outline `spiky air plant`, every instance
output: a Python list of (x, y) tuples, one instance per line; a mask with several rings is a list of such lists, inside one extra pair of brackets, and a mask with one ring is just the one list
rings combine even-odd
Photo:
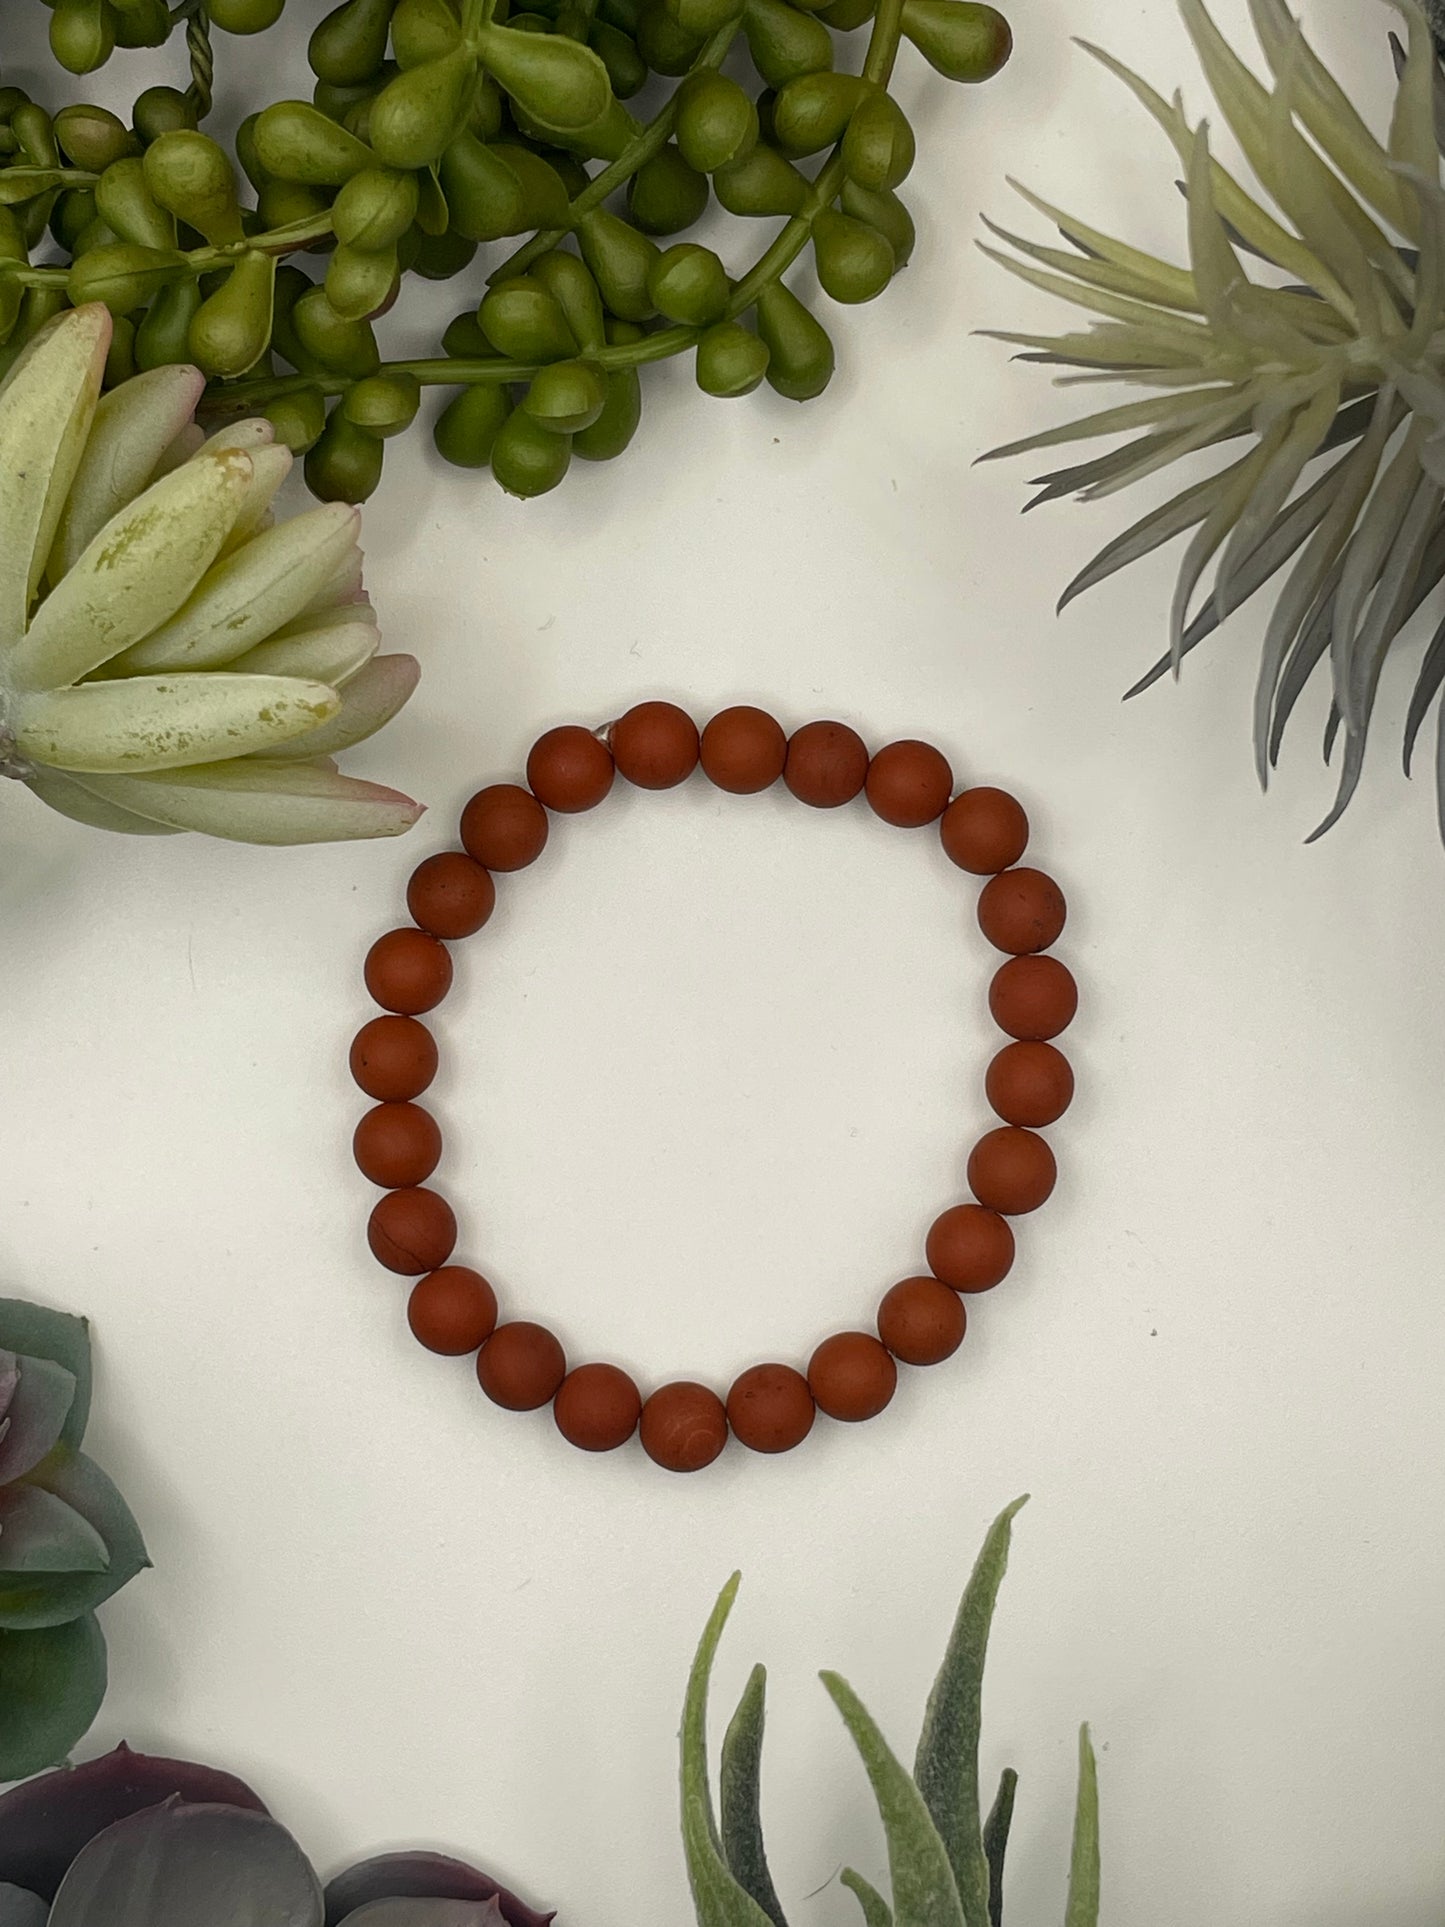
[[(905, 1769), (851, 1687), (834, 1672), (820, 1675), (858, 1749), (878, 1807), (887, 1847), (891, 1901), (851, 1866), (839, 1878), (858, 1900), (866, 1927), (1002, 1927), (1004, 1902), (1003, 1872), (1018, 1775), (1005, 1769), (991, 1812), (983, 1819), (978, 1766), (983, 1671), (994, 1607), (1007, 1563), (1012, 1521), (1025, 1499), (1009, 1505), (990, 1528), (960, 1605), (947, 1651), (928, 1701), (913, 1771)], [(788, 1927), (767, 1862), (759, 1810), (766, 1673), (755, 1667), (724, 1739), (721, 1762), (721, 1814), (714, 1815), (707, 1756), (706, 1707), (713, 1660), (737, 1591), (737, 1576), (725, 1587), (704, 1633), (689, 1681), (682, 1722), (682, 1832), (699, 1927)], [(1096, 1764), (1086, 1726), (1079, 1734), (1079, 1777), (1064, 1927), (1097, 1927), (1101, 1895)]]
[[(89, 1728), (101, 1704), (107, 1684), (106, 1648), (95, 1611), (149, 1563), (139, 1529), (122, 1497), (102, 1470), (80, 1450), (91, 1403), (91, 1352), (86, 1322), (24, 1301), (0, 1299), (0, 1782), (28, 1775), (60, 1761)], [(0, 1927), (13, 1925), (0, 1884)]]
[[(1087, 328), (1054, 337), (1003, 333), (1028, 359), (1078, 369), (1065, 383), (1119, 382), (1152, 392), (994, 452), (997, 456), (1049, 449), (1103, 435), (1128, 437), (1113, 452), (1041, 477), (1037, 503), (1073, 494), (1098, 501), (1204, 450), (1228, 459), (1111, 542), (1066, 589), (1062, 603), (1177, 536), (1189, 535), (1170, 622), (1168, 651), (1130, 695), (1170, 669), (1288, 565), (1267, 628), (1254, 705), (1255, 758), (1262, 783), (1277, 759), (1283, 729), (1315, 667), (1328, 656), (1333, 695), (1324, 753), (1343, 735), (1338, 797), (1316, 836), (1337, 820), (1358, 785), (1379, 678), (1389, 649), (1445, 576), (1445, 214), (1440, 145), (1445, 93), (1425, 15), (1407, 0), (1408, 52), (1396, 47), (1398, 87), (1387, 140), (1376, 139), (1281, 0), (1249, 0), (1271, 80), (1262, 82), (1229, 47), (1200, 0), (1180, 0), (1182, 14), (1224, 118), (1274, 211), (1242, 186), (1212, 153), (1208, 129), (1106, 53), (1087, 49), (1126, 85), (1166, 134), (1186, 179), (1189, 265), (1177, 266), (1114, 239), (1020, 189), (1071, 245), (1051, 248), (994, 227), (1016, 255), (984, 249), (1018, 276), (1096, 316)], [(1425, 652), (1405, 726), (1405, 767), (1445, 674), (1445, 624)], [(1445, 831), (1445, 723), (1436, 766), (1442, 835)], [(1192, 614), (1196, 590), (1213, 563), (1212, 591)]]
[(191, 830), (250, 843), (294, 843), (396, 834), (415, 822), (419, 807), (396, 792), (339, 775), (333, 755), (377, 731), (412, 694), (418, 669), (410, 656), (377, 656), (378, 629), (362, 589), (357, 510), (333, 504), (276, 524), (270, 505), (292, 461), (265, 421), (243, 422), (206, 442), (191, 420), (204, 383), (196, 369), (168, 366), (135, 377), (100, 398), (113, 322), (102, 305), (69, 311), (29, 344), (0, 388), (0, 772), (19, 779), (50, 807), (99, 829), (150, 834)]
[(0, 1798), (0, 1927), (343, 1927), (548, 1927), (554, 1915), (536, 1912), (493, 1879), (466, 1863), (430, 1853), (393, 1853), (353, 1866), (323, 1887), (298, 1843), (243, 1781), (205, 1766), (133, 1753), (123, 1746), (101, 1759), (31, 1781)]

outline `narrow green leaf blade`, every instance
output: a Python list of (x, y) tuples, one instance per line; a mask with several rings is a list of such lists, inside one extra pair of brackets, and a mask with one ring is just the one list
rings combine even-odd
[(989, 1912), (990, 1927), (1002, 1927), (1003, 1903), (1003, 1878), (1006, 1852), (1013, 1814), (1018, 1780), (1017, 1771), (1007, 1767), (1002, 1774), (998, 1791), (983, 1829), (983, 1843), (990, 1879)]
[(0, 1630), (0, 1702), (7, 1714), (0, 1728), (0, 1781), (20, 1780), (61, 1762), (90, 1727), (103, 1700), (108, 1677), (104, 1640), (94, 1616), (89, 1614), (64, 1624), (35, 1630)]
[(1079, 1776), (1064, 1927), (1097, 1927), (1100, 1904), (1100, 1854), (1097, 1767), (1088, 1727), (1086, 1723), (1079, 1730)]
[(723, 1740), (720, 1778), (722, 1850), (731, 1874), (778, 1927), (788, 1926), (772, 1880), (766, 1856), (761, 1817), (760, 1776), (765, 1717), (766, 1669), (761, 1664), (754, 1668)]
[(848, 1683), (835, 1673), (825, 1672), (819, 1676), (839, 1710), (858, 1749), (873, 1788), (888, 1847), (895, 1927), (968, 1927), (951, 1867), (948, 1852), (917, 1785), (894, 1755), (877, 1726)]
[(686, 1688), (681, 1731), (681, 1814), (684, 1851), (699, 1927), (774, 1927), (772, 1920), (735, 1879), (724, 1860), (713, 1810), (706, 1746), (706, 1707), (712, 1669), (722, 1632), (736, 1597), (741, 1575), (734, 1574), (722, 1591), (702, 1635)]
[(990, 1528), (959, 1607), (943, 1663), (929, 1697), (913, 1775), (946, 1850), (968, 1927), (988, 1927), (989, 1872), (982, 1841), (978, 1765), (982, 1682), (990, 1627), (1000, 1585), (1006, 1570), (1013, 1518), (1028, 1499), (1025, 1494), (1003, 1510)]

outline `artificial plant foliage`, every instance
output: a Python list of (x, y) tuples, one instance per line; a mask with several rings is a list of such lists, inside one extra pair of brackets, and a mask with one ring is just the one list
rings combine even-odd
[[(32, 1774), (61, 1760), (90, 1727), (106, 1689), (106, 1652), (95, 1610), (149, 1563), (139, 1529), (123, 1499), (103, 1471), (80, 1450), (90, 1404), (91, 1364), (86, 1322), (24, 1301), (0, 1299), (0, 1713), (0, 1782)], [(10, 1926), (0, 1906), (0, 1927)]]
[[(1291, 713), (1317, 666), (1326, 661), (1333, 695), (1324, 752), (1341, 751), (1338, 796), (1316, 835), (1336, 821), (1358, 786), (1380, 677), (1390, 649), (1445, 577), (1445, 193), (1440, 176), (1445, 87), (1425, 13), (1403, 0), (1408, 47), (1396, 46), (1398, 85), (1388, 134), (1372, 133), (1282, 0), (1249, 0), (1269, 76), (1260, 80), (1223, 37), (1201, 0), (1180, 0), (1181, 12), (1225, 122), (1260, 186), (1252, 193), (1217, 158), (1208, 126), (1100, 49), (1087, 49), (1121, 80), (1165, 134), (1186, 188), (1188, 263), (1179, 266), (1113, 238), (1023, 189), (1024, 199), (1055, 224), (1067, 246), (1045, 246), (995, 226), (992, 231), (1014, 253), (984, 249), (1023, 280), (1090, 313), (1088, 327), (1058, 336), (1004, 333), (1031, 360), (1078, 370), (1061, 383), (1119, 383), (1143, 395), (995, 451), (999, 456), (1059, 448), (1100, 436), (1126, 439), (1110, 453), (1042, 475), (1034, 505), (1069, 495), (1100, 501), (1204, 451), (1229, 458), (1119, 535), (1068, 585), (1063, 602), (1173, 539), (1188, 535), (1164, 653), (1136, 690), (1173, 668), (1265, 584), (1276, 584), (1253, 706), (1256, 766), (1266, 782)], [(1404, 765), (1445, 678), (1445, 623), (1425, 650), (1405, 726)], [(1440, 821), (1445, 835), (1445, 717), (1436, 754)], [(1211, 590), (1196, 610), (1194, 595), (1212, 566)]]
[[(866, 1927), (1003, 1927), (1005, 1856), (1018, 1774), (1006, 1768), (988, 1820), (981, 1820), (979, 1769), (981, 1692), (990, 1626), (1008, 1556), (1013, 1519), (1025, 1500), (1019, 1498), (995, 1519), (972, 1571), (928, 1705), (912, 1772), (904, 1766), (851, 1686), (835, 1672), (820, 1675), (860, 1755), (882, 1822), (888, 1861), (887, 1892), (852, 1866), (843, 1870), (840, 1881), (857, 1899)], [(740, 1584), (735, 1574), (723, 1591), (705, 1629), (689, 1679), (681, 1728), (681, 1831), (699, 1927), (788, 1927), (768, 1866), (762, 1834), (760, 1777), (765, 1695), (765, 1670), (753, 1669), (722, 1748), (720, 1820), (714, 1808), (707, 1750), (706, 1713), (712, 1666)], [(1064, 1927), (1097, 1927), (1101, 1897), (1097, 1776), (1088, 1728), (1079, 1734), (1079, 1774)]]
[[(1009, 57), (1012, 36), (1002, 14), (977, 0), (533, 0), (524, 10), (491, 0), (346, 0), (316, 20), (308, 44), (313, 98), (275, 99), (253, 84), (275, 64), (249, 49), (234, 67), (250, 91), (233, 151), (203, 131), (216, 65), (209, 26), (259, 33), (280, 17), (280, 0), (184, 0), (191, 85), (146, 87), (126, 122), (89, 101), (49, 109), (18, 85), (0, 87), (0, 366), (57, 307), (103, 299), (117, 315), (116, 370), (195, 361), (209, 376), (213, 408), (267, 409), (323, 500), (362, 501), (379, 485), (387, 440), (411, 427), (427, 387), (450, 392), (433, 432), (443, 458), (530, 497), (558, 486), (572, 463), (619, 456), (640, 425), (644, 373), (655, 360), (686, 356), (703, 394), (733, 400), (764, 384), (796, 402), (819, 396), (834, 374), (834, 349), (823, 324), (784, 277), (807, 251), (827, 299), (847, 305), (875, 299), (908, 263), (917, 237), (900, 189), (915, 163), (915, 136), (890, 87), (896, 58), (915, 52), (953, 82), (986, 81)], [(173, 24), (163, 0), (57, 0), (51, 50), (68, 72), (90, 72), (122, 45), (159, 45)], [(463, 277), (488, 250), (434, 356), (385, 362), (374, 326), (410, 280)], [(715, 204), (763, 236), (736, 269), (708, 244), (680, 240)], [(674, 84), (636, 116), (629, 107), (657, 75)]]
[(123, 1746), (101, 1759), (35, 1779), (0, 1798), (0, 1927), (344, 1927), (548, 1927), (554, 1916), (534, 1910), (501, 1884), (469, 1864), (432, 1853), (392, 1853), (353, 1866), (324, 1886), (299, 1845), (246, 1783), (204, 1765), (137, 1754)]
[(417, 681), (412, 657), (378, 655), (378, 629), (362, 586), (357, 511), (332, 505), (278, 523), (271, 505), (293, 461), (265, 420), (246, 421), (208, 440), (191, 420), (204, 383), (194, 367), (163, 367), (100, 394), (115, 323), (97, 302), (46, 324), (0, 384), (0, 773), (20, 779), (47, 805), (92, 827), (139, 835), (194, 830), (240, 842), (289, 843), (396, 834), (415, 822), (419, 807), (395, 792), (339, 775), (334, 754), (372, 735), (407, 701)]

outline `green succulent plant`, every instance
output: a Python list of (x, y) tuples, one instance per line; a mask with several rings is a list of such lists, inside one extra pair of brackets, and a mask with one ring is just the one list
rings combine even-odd
[[(1018, 1776), (1007, 1768), (987, 1817), (981, 1803), (978, 1757), (983, 1673), (994, 1608), (1007, 1563), (1013, 1518), (1025, 1501), (1022, 1497), (1003, 1510), (990, 1529), (960, 1604), (943, 1662), (930, 1694), (912, 1773), (902, 1764), (852, 1688), (834, 1672), (820, 1675), (857, 1748), (878, 1807), (887, 1847), (889, 1898), (851, 1866), (840, 1880), (857, 1898), (867, 1927), (1002, 1927), (1004, 1866)], [(755, 1667), (727, 1731), (721, 1752), (720, 1816), (714, 1812), (706, 1737), (706, 1709), (713, 1661), (740, 1582), (735, 1574), (717, 1601), (697, 1652), (684, 1705), (681, 1736), (682, 1834), (699, 1927), (788, 1927), (768, 1866), (761, 1820), (760, 1777), (766, 1690), (765, 1668)], [(1100, 1899), (1100, 1855), (1096, 1765), (1087, 1725), (1079, 1733), (1079, 1775), (1064, 1927), (1097, 1927)]]
[[(1408, 52), (1396, 45), (1398, 89), (1387, 137), (1376, 138), (1281, 0), (1249, 0), (1270, 78), (1261, 81), (1229, 46), (1200, 0), (1179, 0), (1184, 20), (1224, 119), (1264, 192), (1250, 194), (1213, 153), (1208, 128), (1109, 55), (1087, 48), (1129, 88), (1164, 133), (1186, 177), (1188, 260), (1182, 267), (1116, 240), (1020, 188), (1026, 202), (1054, 223), (1068, 246), (1045, 246), (988, 224), (1013, 253), (984, 249), (1017, 276), (1095, 316), (1087, 328), (1055, 337), (1003, 332), (1031, 360), (1079, 370), (1061, 382), (1126, 384), (1149, 393), (995, 451), (997, 456), (1051, 450), (1100, 436), (1127, 438), (1108, 454), (1040, 476), (1037, 503), (1071, 495), (1099, 501), (1205, 450), (1228, 459), (1113, 540), (1066, 588), (1063, 603), (1174, 538), (1188, 535), (1169, 627), (1169, 648), (1135, 690), (1171, 669), (1289, 564), (1268, 623), (1254, 702), (1255, 763), (1265, 783), (1290, 715), (1316, 667), (1327, 659), (1333, 694), (1324, 753), (1342, 739), (1338, 794), (1317, 835), (1336, 821), (1357, 788), (1383, 663), (1408, 623), (1445, 577), (1445, 192), (1440, 181), (1445, 89), (1425, 14), (1407, 0)], [(1404, 731), (1406, 774), (1419, 731), (1445, 680), (1445, 624), (1425, 651)], [(1441, 835), (1445, 835), (1445, 720), (1436, 763)], [(1212, 590), (1195, 612), (1195, 592), (1213, 564)]]
[[(123, 1499), (103, 1471), (81, 1451), (91, 1397), (91, 1353), (86, 1322), (22, 1301), (0, 1298), (0, 1782), (17, 1779), (56, 1764), (88, 1730), (102, 1702), (107, 1682), (106, 1649), (95, 1611), (150, 1563), (139, 1529)], [(0, 1923), (9, 1920), (0, 1884)]]
[[(493, 0), (344, 0), (315, 21), (308, 45), (313, 97), (273, 100), (262, 89), (273, 63), (247, 45), (236, 78), (252, 92), (232, 150), (200, 130), (213, 100), (211, 27), (257, 33), (279, 18), (282, 0), (184, 0), (191, 87), (148, 87), (126, 121), (91, 101), (51, 113), (20, 84), (0, 85), (0, 367), (56, 307), (102, 299), (116, 315), (115, 370), (193, 361), (209, 376), (208, 418), (265, 410), (321, 500), (361, 502), (381, 483), (387, 441), (411, 427), (428, 387), (445, 395), (432, 433), (442, 458), (528, 498), (558, 487), (573, 464), (615, 459), (638, 431), (649, 364), (685, 356), (703, 394), (734, 399), (762, 386), (801, 403), (826, 390), (836, 363), (829, 333), (783, 278), (808, 250), (824, 296), (844, 306), (874, 300), (909, 262), (917, 236), (900, 189), (915, 163), (915, 136), (890, 88), (895, 62), (910, 49), (951, 82), (985, 82), (1010, 57), (1007, 21), (987, 0), (539, 0), (511, 10)], [(51, 50), (70, 73), (102, 66), (130, 26), (133, 44), (153, 45), (172, 25), (164, 0), (57, 0)], [(485, 268), (431, 356), (384, 363), (375, 325), (411, 282), (463, 276), (484, 249)], [(736, 274), (710, 246), (666, 244), (702, 219), (714, 200), (737, 223), (767, 223)], [(860, 73), (834, 71), (840, 44), (867, 28)], [(648, 90), (645, 119), (628, 108)], [(297, 263), (321, 255), (320, 276)]]
[(203, 382), (195, 368), (165, 366), (100, 395), (114, 324), (105, 306), (93, 303), (52, 320), (27, 347), (0, 387), (0, 773), (21, 780), (47, 805), (92, 827), (144, 835), (193, 830), (232, 840), (279, 844), (398, 834), (421, 813), (408, 797), (337, 773), (333, 755), (376, 732), (415, 689), (417, 666), (410, 656), (378, 656), (376, 620), (362, 591), (357, 510), (333, 504), (276, 524), (270, 505), (293, 460), (265, 421), (247, 421), (206, 441), (191, 419)]

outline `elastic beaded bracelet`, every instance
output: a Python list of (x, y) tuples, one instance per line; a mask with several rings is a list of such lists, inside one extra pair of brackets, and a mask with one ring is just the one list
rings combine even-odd
[[(365, 958), (365, 985), (384, 1013), (364, 1025), (351, 1046), (352, 1077), (376, 1103), (356, 1127), (353, 1152), (362, 1174), (386, 1192), (369, 1215), (369, 1247), (382, 1266), (414, 1279), (407, 1319), (419, 1343), (443, 1356), (475, 1355), (478, 1382), (494, 1404), (520, 1412), (551, 1405), (558, 1430), (582, 1451), (609, 1452), (639, 1435), (644, 1451), (665, 1470), (696, 1471), (717, 1459), (731, 1436), (759, 1454), (786, 1452), (807, 1438), (818, 1415), (855, 1423), (882, 1412), (897, 1389), (897, 1364), (937, 1364), (957, 1351), (967, 1329), (966, 1299), (1000, 1284), (1015, 1260), (1011, 1219), (1039, 1208), (1055, 1188), (1056, 1159), (1040, 1131), (1060, 1119), (1073, 1097), (1073, 1071), (1053, 1041), (1075, 1017), (1078, 991), (1067, 967), (1047, 953), (1066, 923), (1065, 897), (1047, 874), (1022, 864), (1030, 832), (1024, 809), (1006, 792), (983, 786), (954, 794), (952, 768), (937, 747), (908, 739), (874, 753), (841, 721), (812, 721), (788, 737), (774, 717), (747, 705), (723, 710), (702, 731), (672, 703), (640, 703), (602, 731), (569, 724), (542, 734), (526, 759), (527, 784), (493, 783), (469, 800), (459, 823), (462, 847), (425, 858), (406, 889), (412, 923), (379, 937)], [(744, 1369), (724, 1397), (692, 1380), (665, 1382), (645, 1398), (629, 1374), (606, 1362), (569, 1366), (561, 1343), (547, 1327), (523, 1318), (501, 1319), (495, 1290), (478, 1271), (452, 1262), (459, 1229), (450, 1205), (429, 1183), (443, 1152), (439, 1125), (417, 1102), (438, 1070), (436, 1041), (419, 1019), (442, 1002), (453, 979), (448, 945), (482, 929), (496, 905), (495, 876), (524, 869), (543, 853), (554, 817), (585, 813), (605, 800), (618, 774), (638, 789), (669, 790), (701, 768), (713, 785), (737, 796), (762, 792), (780, 780), (805, 805), (836, 809), (863, 795), (878, 818), (902, 829), (936, 825), (947, 858), (984, 882), (976, 911), (983, 935), (1007, 957), (989, 984), (989, 1011), (1008, 1039), (986, 1069), (985, 1095), (1001, 1123), (981, 1136), (966, 1162), (972, 1200), (952, 1205), (933, 1222), (924, 1247), (927, 1270), (894, 1284), (881, 1299), (874, 1332), (844, 1330), (822, 1340), (803, 1371), (781, 1362)]]

